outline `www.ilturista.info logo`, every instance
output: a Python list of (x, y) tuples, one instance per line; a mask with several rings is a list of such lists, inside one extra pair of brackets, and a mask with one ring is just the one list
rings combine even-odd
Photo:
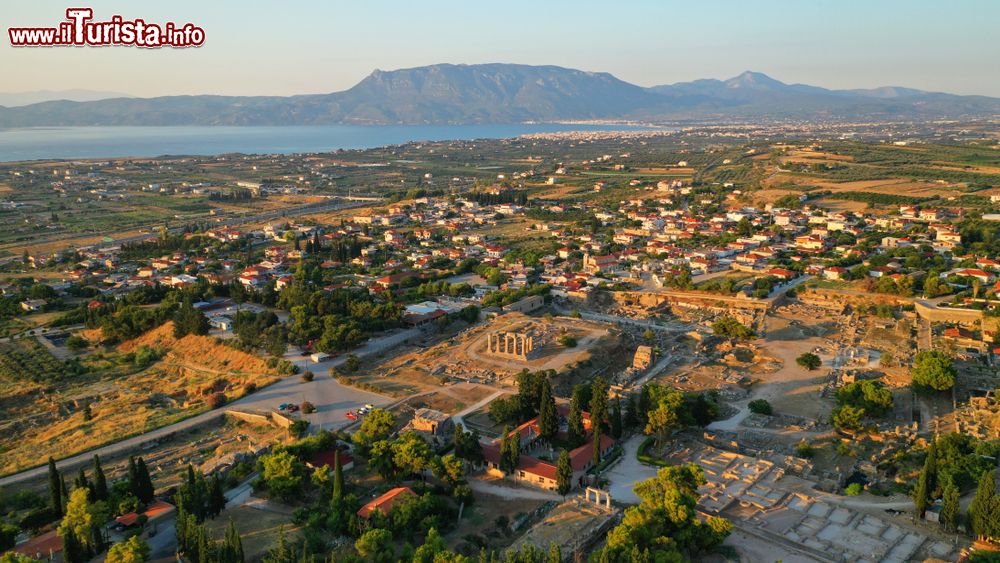
[(67, 8), (66, 13), (66, 21), (59, 23), (57, 27), (12, 27), (7, 29), (12, 46), (132, 46), (149, 48), (172, 47), (199, 47), (205, 42), (205, 33), (203, 29), (190, 23), (181, 25), (170, 22), (162, 24), (148, 23), (141, 19), (127, 20), (118, 15), (113, 15), (109, 21), (92, 22), (93, 8)]

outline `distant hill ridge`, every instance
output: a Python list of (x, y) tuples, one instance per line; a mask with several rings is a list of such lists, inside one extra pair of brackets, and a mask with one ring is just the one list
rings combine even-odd
[(891, 86), (870, 89), (836, 90), (801, 84), (787, 84), (760, 73), (748, 71), (728, 80), (707, 79), (645, 88), (619, 80), (611, 74), (556, 67), (509, 64), (440, 64), (392, 71), (376, 70), (349, 90), (329, 94), (289, 96), (170, 96), (151, 98), (116, 98), (91, 101), (47, 101), (26, 106), (0, 108), (0, 126), (184, 125), (425, 124), (499, 123), (593, 119), (683, 119), (768, 118), (847, 120), (870, 119), (928, 119), (1000, 115), (1000, 99), (981, 96), (964, 96)]

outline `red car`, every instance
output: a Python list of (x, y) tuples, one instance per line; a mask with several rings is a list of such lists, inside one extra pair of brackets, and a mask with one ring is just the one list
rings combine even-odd
[(348, 411), (345, 416), (349, 419), (352, 420), (357, 420), (358, 416), (353, 412)]

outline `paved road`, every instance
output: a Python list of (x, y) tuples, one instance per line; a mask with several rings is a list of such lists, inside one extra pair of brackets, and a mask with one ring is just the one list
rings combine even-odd
[[(317, 413), (305, 416), (317, 428), (335, 429), (353, 422), (344, 416), (350, 410), (354, 410), (365, 404), (384, 405), (391, 403), (391, 398), (340, 384), (330, 376), (330, 368), (335, 367), (346, 361), (346, 354), (319, 364), (312, 362), (306, 355), (290, 353), (287, 357), (304, 369), (311, 369), (317, 376), (314, 381), (306, 383), (297, 375), (287, 377), (272, 385), (231, 403), (226, 407), (244, 410), (270, 410), (285, 402), (300, 403), (307, 399), (317, 407)], [(224, 409), (216, 409), (158, 429), (58, 461), (56, 466), (64, 472), (89, 463), (95, 453), (103, 457), (125, 455), (139, 450), (144, 444), (167, 437), (178, 432), (185, 432), (224, 416)], [(354, 352), (360, 358), (379, 354), (424, 334), (418, 328), (394, 332), (371, 340)], [(7, 486), (42, 477), (48, 471), (45, 465), (0, 478), (0, 487)]]
[(609, 491), (613, 501), (628, 504), (639, 504), (640, 500), (633, 490), (635, 484), (655, 476), (659, 468), (642, 463), (637, 458), (638, 448), (645, 439), (643, 435), (635, 435), (623, 444), (622, 459), (601, 475), (609, 481)]
[(464, 421), (464, 416), (483, 407), (506, 392), (502, 390), (498, 390), (476, 403), (467, 407), (458, 413), (452, 416), (453, 423), (456, 425), (462, 425), (467, 432), (468, 428)]

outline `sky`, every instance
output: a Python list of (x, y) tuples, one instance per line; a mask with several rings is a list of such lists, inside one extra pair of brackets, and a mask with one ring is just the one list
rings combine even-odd
[[(261, 1), (257, 0), (2, 0), (0, 13), (5, 35), (0, 43), (0, 91), (94, 89), (146, 96), (186, 94), (283, 95), (335, 92), (351, 87), (375, 69), (389, 70), (439, 63), (504, 63), (545, 64), (606, 72), (643, 87), (704, 78), (730, 78), (747, 69), (762, 72), (782, 81), (834, 88), (861, 88), (892, 85), (963, 94), (1000, 95), (1000, 43), (996, 38), (1000, 0), (583, 0), (314, 0)], [(143, 49), (132, 47), (10, 47), (7, 27), (56, 26), (68, 7), (93, 7), (96, 21), (116, 15), (153, 22), (190, 22), (206, 30), (204, 46), (185, 49)]]

